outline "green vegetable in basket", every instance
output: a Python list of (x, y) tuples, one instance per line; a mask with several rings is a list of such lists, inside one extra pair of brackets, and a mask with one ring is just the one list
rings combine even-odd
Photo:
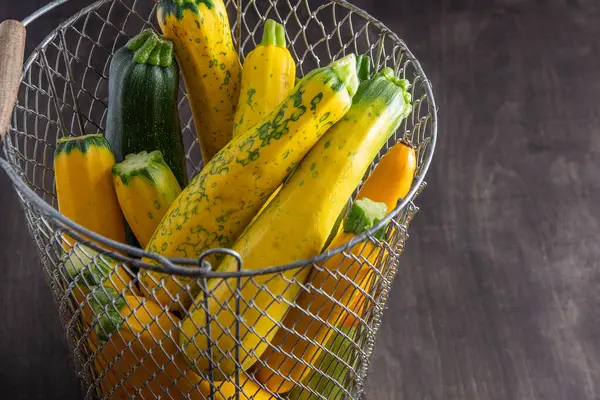
[(65, 269), (67, 277), (79, 289), (73, 288), (74, 292), (84, 290), (84, 294), (88, 292), (90, 287), (101, 285), (116, 290), (119, 294), (129, 290), (136, 291), (130, 274), (124, 266), (110, 257), (99, 253), (86, 245), (80, 244), (76, 244), (69, 252), (64, 254), (62, 258), (65, 265)]
[(174, 57), (172, 42), (159, 36), (151, 29), (146, 29), (132, 39), (114, 55), (110, 65), (109, 76), (109, 100), (105, 136), (114, 151), (117, 163), (123, 161), (125, 155), (147, 151), (160, 150), (166, 162), (183, 188), (187, 183), (186, 162), (179, 120), (178, 107), (179, 70)]
[[(355, 339), (357, 328), (341, 328), (339, 332), (335, 334), (331, 337), (318, 361), (313, 366), (310, 372), (304, 381), (302, 381), (302, 385), (321, 395), (329, 400), (342, 400), (344, 392), (342, 388), (347, 387), (348, 372), (356, 367), (356, 354), (353, 343)], [(321, 398), (301, 386), (296, 386), (286, 397), (291, 400), (315, 400)]]

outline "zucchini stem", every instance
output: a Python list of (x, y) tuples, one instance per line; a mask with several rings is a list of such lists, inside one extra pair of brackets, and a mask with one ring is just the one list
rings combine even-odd
[(344, 221), (344, 231), (348, 233), (353, 233), (357, 235), (371, 228), (384, 218), (387, 212), (387, 207), (385, 203), (375, 202), (365, 197), (354, 202), (351, 207), (347, 216)]
[(69, 153), (74, 150), (77, 150), (83, 154), (87, 153), (91, 146), (100, 147), (108, 147), (110, 150), (110, 146), (102, 134), (89, 134), (85, 135), (76, 137), (63, 137), (58, 139), (57, 144), (57, 148), (60, 147), (60, 151), (65, 153)]
[(267, 19), (264, 24), (262, 40), (261, 39), (260, 45), (263, 46), (273, 45), (279, 47), (285, 48), (286, 46), (285, 29), (282, 25), (271, 19)]
[(136, 154), (128, 154), (123, 161), (114, 165), (112, 169), (113, 175), (118, 175), (126, 186), (134, 176), (143, 176), (153, 183), (154, 179), (150, 172), (155, 169), (157, 164), (165, 168), (169, 169), (160, 150), (155, 150), (151, 152), (142, 151)]
[(277, 22), (276, 29), (276, 42), (277, 46), (284, 48), (286, 47), (285, 29), (283, 25), (278, 23)]
[(372, 73), (371, 72), (371, 61), (370, 57), (365, 55), (357, 56), (357, 74), (360, 81), (363, 81), (371, 78)]
[(350, 96), (354, 96), (358, 88), (359, 84), (359, 80), (357, 74), (357, 62), (356, 57), (353, 53), (344, 57), (333, 62), (331, 65), (333, 72), (337, 75), (339, 80), (343, 83)]
[(152, 29), (148, 28), (138, 34), (127, 43), (127, 48), (133, 52), (133, 56), (136, 63), (164, 67), (170, 67), (173, 62), (173, 45), (171, 41), (159, 35)]
[(385, 67), (379, 72), (376, 75), (382, 76), (389, 81), (393, 83), (397, 86), (403, 89), (403, 91), (407, 91), (411, 86), (410, 82), (406, 79), (399, 78), (395, 76), (393, 69), (389, 67)]
[[(370, 101), (375, 97), (381, 98), (384, 93), (388, 93), (383, 97), (392, 95), (392, 92), (401, 92), (405, 104), (404, 111), (399, 117), (401, 120), (407, 117), (412, 111), (412, 96), (409, 90), (411, 86), (410, 82), (406, 79), (397, 77), (393, 69), (388, 67), (385, 67), (368, 79), (368, 80), (362, 82), (359, 92), (353, 99), (354, 103)], [(384, 80), (391, 83), (385, 91), (381, 91), (384, 86), (379, 85)]]

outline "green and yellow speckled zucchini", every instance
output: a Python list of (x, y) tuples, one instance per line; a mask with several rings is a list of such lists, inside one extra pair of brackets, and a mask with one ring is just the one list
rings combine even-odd
[(232, 136), (235, 110), (238, 102), (241, 76), (241, 66), (238, 55), (234, 47), (226, 8), (222, 0), (159, 0), (157, 11), (158, 22), (165, 37), (172, 40), (187, 90), (196, 130), (205, 165), (222, 148), (228, 143)]
[[(319, 139), (325, 131), (343, 117), (348, 110), (357, 87), (356, 62), (353, 54), (307, 75), (281, 104), (260, 122), (245, 132), (237, 136), (210, 161), (174, 202), (161, 222), (147, 247), (148, 251), (157, 252), (165, 256), (195, 258), (208, 249), (218, 247), (230, 247), (243, 231), (268, 198)], [(144, 270), (142, 274), (142, 283), (148, 293), (154, 290), (154, 296), (159, 303), (173, 307), (187, 306), (191, 300), (181, 285), (190, 281)]]

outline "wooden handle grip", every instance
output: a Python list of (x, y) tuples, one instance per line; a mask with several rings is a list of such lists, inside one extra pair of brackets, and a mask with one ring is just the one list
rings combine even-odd
[(10, 120), (15, 101), (17, 96), (23, 65), (26, 31), (25, 26), (19, 22), (14, 20), (6, 20), (0, 24), (0, 141), (4, 136)]

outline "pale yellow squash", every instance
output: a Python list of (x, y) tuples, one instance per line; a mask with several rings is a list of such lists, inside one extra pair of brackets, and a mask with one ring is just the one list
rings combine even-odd
[[(330, 299), (335, 299), (344, 304), (348, 304), (355, 290), (355, 282), (362, 283), (370, 270), (369, 265), (375, 265), (381, 249), (369, 241), (364, 241), (351, 248), (356, 257), (349, 257), (342, 253), (333, 256), (319, 269), (314, 269), (307, 282), (318, 291), (303, 291), (283, 322), (284, 327), (278, 330), (268, 349), (262, 356), (261, 360), (264, 365), (259, 367), (256, 372), (257, 379), (273, 391), (285, 393), (291, 390), (296, 382), (301, 382), (311, 370), (306, 364), (310, 365), (317, 360), (323, 347), (335, 331), (328, 326), (335, 326), (340, 323), (344, 308)], [(385, 69), (371, 79), (361, 83), (352, 107), (344, 119), (333, 128), (345, 133), (339, 144), (332, 143), (340, 153), (338, 157), (347, 157), (358, 165), (353, 170), (359, 172), (359, 166), (366, 168), (386, 141), (396, 131), (401, 121), (411, 112), (410, 96), (407, 91), (408, 81), (397, 79), (389, 69)], [(399, 183), (383, 181), (378, 177), (385, 171), (389, 178), (393, 177), (384, 164), (361, 196), (368, 194), (370, 200), (388, 203), (399, 200), (399, 190), (406, 188), (406, 182)], [(333, 190), (348, 185), (353, 190), (363, 176), (349, 175), (339, 183), (332, 181)], [(355, 233), (341, 232), (337, 236), (329, 248), (339, 247), (354, 237)], [(340, 161), (337, 166), (331, 165), (332, 170), (344, 165)], [(330, 156), (327, 161), (334, 163), (338, 160)], [(314, 192), (325, 190), (319, 186)], [(292, 353), (296, 358), (287, 355)], [(412, 180), (412, 174), (408, 186)]]
[(181, 192), (181, 188), (175, 176), (166, 163), (160, 151), (157, 150), (149, 153), (144, 151), (137, 154), (131, 154), (126, 156), (124, 161), (115, 165), (112, 170), (114, 185), (120, 206), (127, 221), (137, 239), (142, 247), (146, 246), (162, 218), (174, 200)]
[(285, 32), (283, 25), (269, 19), (265, 23), (262, 41), (246, 56), (243, 67), (240, 97), (235, 116), (234, 135), (243, 132), (261, 120), (285, 99), (294, 86), (296, 70), (295, 62), (286, 47)]
[[(62, 138), (58, 140), (54, 156), (54, 169), (59, 211), (68, 218), (88, 229), (107, 238), (120, 242), (125, 242), (125, 232), (124, 219), (120, 209), (113, 185), (111, 170), (115, 163), (115, 159), (109, 144), (100, 133), (85, 136)], [(71, 245), (74, 240), (65, 236), (65, 240)], [(68, 250), (70, 246), (65, 244), (63, 249)]]

